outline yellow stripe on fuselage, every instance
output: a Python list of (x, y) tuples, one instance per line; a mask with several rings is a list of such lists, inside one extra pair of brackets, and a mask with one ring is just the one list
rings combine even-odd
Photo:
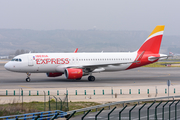
[(21, 85), (19, 85), (20, 87), (27, 88), (33, 88), (31, 87)]
[(148, 37), (149, 37), (154, 34), (161, 31), (165, 31), (164, 30), (165, 25), (160, 25), (156, 26), (156, 27)]

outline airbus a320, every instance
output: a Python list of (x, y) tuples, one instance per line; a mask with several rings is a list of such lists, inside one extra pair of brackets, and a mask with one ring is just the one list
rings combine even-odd
[(106, 53), (108, 52), (94, 53), (77, 53), (76, 49), (74, 53), (34, 53), (22, 54), (15, 57), (4, 66), (7, 70), (15, 72), (19, 72), (26, 73), (27, 75), (26, 81), (30, 83), (30, 77), (31, 73), (46, 73), (48, 78), (49, 77), (56, 77), (60, 76), (64, 74), (67, 79), (72, 79), (79, 80), (84, 76), (89, 75), (88, 80), (91, 81), (95, 81), (95, 77), (91, 74), (101, 72), (109, 72), (127, 70), (135, 68), (156, 62), (160, 59), (167, 58), (168, 56), (164, 54), (159, 54), (159, 52), (165, 26), (163, 25), (159, 25), (155, 27), (155, 28), (145, 41), (143, 44), (137, 51), (133, 52), (112, 52)]

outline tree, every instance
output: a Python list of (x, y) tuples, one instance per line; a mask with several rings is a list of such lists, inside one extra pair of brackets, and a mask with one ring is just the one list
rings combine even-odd
[(16, 50), (15, 54), (16, 56), (20, 54), (19, 48), (18, 50)]

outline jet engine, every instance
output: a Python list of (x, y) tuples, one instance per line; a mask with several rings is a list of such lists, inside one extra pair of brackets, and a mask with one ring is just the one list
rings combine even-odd
[(66, 71), (64, 72), (67, 79), (81, 79), (81, 78), (83, 75), (83, 70), (81, 69), (72, 68), (68, 68), (64, 70)]
[(47, 77), (57, 77), (62, 75), (64, 73), (58, 72), (54, 72), (56, 73), (46, 73)]

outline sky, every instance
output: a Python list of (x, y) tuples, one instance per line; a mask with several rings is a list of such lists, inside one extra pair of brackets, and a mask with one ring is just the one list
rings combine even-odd
[(87, 30), (91, 29), (104, 30), (126, 30), (130, 31), (134, 30), (143, 31), (152, 31), (156, 25), (165, 25), (165, 35), (179, 35), (180, 17), (180, 0), (0, 0), (0, 29), (21, 29), (44, 30), (54, 30), (58, 29), (73, 30)]

